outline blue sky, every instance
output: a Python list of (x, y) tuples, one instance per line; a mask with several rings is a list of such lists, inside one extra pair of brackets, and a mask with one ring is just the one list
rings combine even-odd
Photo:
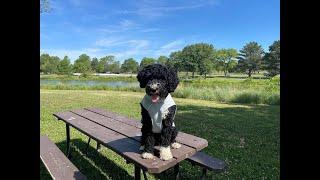
[(189, 44), (203, 42), (213, 44), (214, 48), (218, 49), (223, 48), (234, 48), (239, 50), (247, 43), (251, 41), (257, 41), (267, 51), (269, 46), (276, 40), (280, 39), (280, 0), (170, 0), (113, 0), (49, 0), (52, 8), (51, 13), (44, 13), (40, 15), (40, 53), (47, 53), (58, 56), (62, 58), (67, 54), (72, 62), (81, 54), (85, 53), (91, 57), (95, 57), (99, 58), (108, 55), (113, 55), (122, 62), (124, 59), (134, 57), (139, 63), (143, 57), (152, 57), (156, 58), (162, 55), (169, 56), (170, 52), (180, 50), (185, 46)]

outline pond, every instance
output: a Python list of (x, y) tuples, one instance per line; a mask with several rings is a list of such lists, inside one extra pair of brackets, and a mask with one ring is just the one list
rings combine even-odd
[(45, 80), (41, 79), (40, 82), (41, 85), (69, 85), (88, 86), (98, 86), (117, 87), (139, 87), (139, 83), (138, 82), (134, 82), (116, 81), (106, 81), (108, 82), (101, 81), (87, 80), (83, 81), (77, 80)]

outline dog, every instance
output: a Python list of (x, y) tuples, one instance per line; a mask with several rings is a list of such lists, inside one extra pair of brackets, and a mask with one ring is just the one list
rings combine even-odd
[(168, 160), (172, 158), (171, 148), (180, 148), (181, 144), (177, 143), (175, 139), (178, 133), (176, 126), (175, 128), (174, 120), (177, 109), (177, 107), (170, 93), (175, 91), (179, 83), (178, 75), (176, 70), (160, 64), (153, 64), (145, 67), (138, 72), (137, 78), (141, 88), (145, 88), (146, 94), (140, 103), (141, 109), (141, 120), (142, 126), (141, 131), (142, 133), (140, 150), (143, 151), (141, 155), (143, 159), (152, 159), (154, 156), (153, 152), (155, 145), (160, 145), (160, 159), (164, 160)]

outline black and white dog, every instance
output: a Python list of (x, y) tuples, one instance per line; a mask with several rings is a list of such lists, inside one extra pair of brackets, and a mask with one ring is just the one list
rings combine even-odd
[(142, 134), (140, 151), (141, 149), (143, 151), (142, 158), (151, 159), (153, 158), (153, 151), (155, 145), (160, 145), (160, 159), (164, 160), (168, 160), (172, 158), (170, 147), (175, 148), (179, 148), (181, 145), (175, 141), (178, 132), (175, 126), (174, 121), (175, 116), (177, 108), (175, 103), (172, 98), (170, 94), (172, 92), (176, 89), (179, 83), (177, 72), (173, 69), (160, 64), (153, 64), (147, 66), (140, 71), (137, 76), (141, 88), (145, 88), (146, 94), (140, 103), (141, 107), (141, 111), (142, 119), (141, 121), (143, 125), (141, 130)]

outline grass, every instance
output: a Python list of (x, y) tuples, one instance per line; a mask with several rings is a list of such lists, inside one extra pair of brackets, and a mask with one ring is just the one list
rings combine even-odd
[[(174, 98), (178, 107), (178, 111), (175, 121), (177, 127), (182, 131), (207, 139), (210, 145), (203, 150), (208, 154), (224, 160), (228, 163), (229, 169), (226, 173), (220, 174), (208, 173), (208, 179), (279, 179), (280, 167), (279, 157), (280, 151), (280, 137), (279, 128), (280, 110), (279, 106), (259, 105), (247, 105), (220, 103), (212, 101), (197, 100), (191, 99)], [(135, 119), (140, 119), (140, 111), (139, 102), (144, 94), (140, 92), (76, 90), (48, 90), (40, 89), (41, 101), (41, 122), (40, 120), (41, 133), (46, 135), (57, 144), (59, 148), (65, 152), (66, 145), (65, 140), (65, 124), (55, 119), (52, 114), (56, 112), (85, 107), (98, 107), (122, 114)], [(87, 137), (72, 128), (71, 133), (73, 158), (72, 161), (89, 179), (133, 179), (134, 175), (134, 168), (132, 164), (126, 164), (123, 158), (107, 148), (103, 148), (101, 152), (97, 153), (94, 149), (96, 144), (93, 140), (87, 156), (83, 155), (86, 145)], [(201, 173), (201, 168), (192, 166), (187, 162), (182, 162), (181, 169), (181, 179), (198, 179)], [(41, 164), (41, 179), (48, 179), (49, 175)], [(168, 179), (166, 175), (161, 175), (160, 179)], [(156, 178), (152, 175), (148, 175), (150, 180)]]

